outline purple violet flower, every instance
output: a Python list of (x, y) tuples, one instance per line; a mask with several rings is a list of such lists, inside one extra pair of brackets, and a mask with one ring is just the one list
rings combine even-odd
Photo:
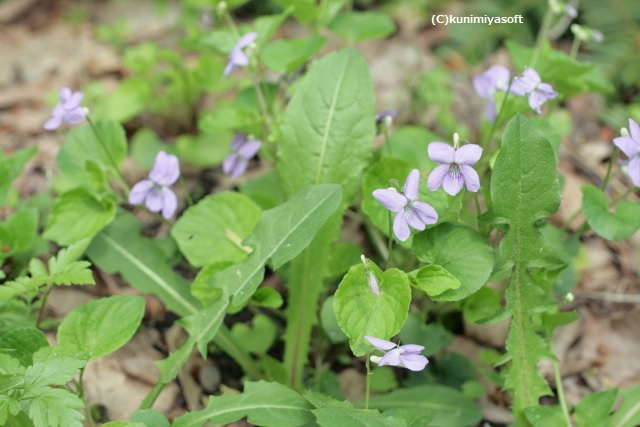
[(129, 203), (136, 205), (140, 205), (144, 203), (151, 212), (162, 212), (162, 216), (166, 219), (171, 218), (177, 207), (177, 198), (174, 192), (168, 187), (174, 184), (178, 179), (180, 175), (180, 170), (177, 156), (167, 154), (161, 150), (156, 157), (155, 163), (148, 176), (150, 178), (141, 181), (134, 185), (129, 195)]
[(225, 68), (224, 72), (224, 76), (226, 76), (232, 72), (238, 67), (243, 66), (247, 66), (249, 63), (249, 58), (243, 49), (252, 44), (256, 40), (258, 36), (256, 32), (251, 32), (242, 36), (233, 48), (230, 54), (228, 63)]
[(629, 118), (629, 128), (628, 132), (623, 131), (621, 137), (614, 138), (613, 142), (623, 153), (629, 157), (628, 170), (629, 175), (633, 183), (636, 187), (640, 187), (640, 127), (637, 122)]
[(436, 223), (438, 219), (438, 214), (432, 206), (426, 203), (418, 201), (418, 191), (420, 178), (420, 174), (418, 170), (414, 168), (408, 175), (404, 188), (404, 194), (400, 193), (393, 188), (379, 189), (373, 191), (374, 198), (390, 211), (397, 213), (393, 222), (393, 229), (396, 236), (400, 241), (406, 241), (410, 236), (410, 231), (409, 226), (420, 231), (424, 230), (426, 225)]
[(59, 95), (60, 102), (57, 104), (52, 113), (53, 117), (44, 124), (43, 128), (47, 130), (55, 130), (64, 122), (75, 124), (82, 122), (85, 118), (87, 113), (87, 110), (80, 106), (80, 104), (84, 96), (82, 92), (73, 92), (68, 88), (66, 87), (60, 90)]
[(235, 179), (244, 174), (248, 166), (250, 159), (256, 155), (262, 145), (261, 141), (253, 139), (247, 141), (247, 135), (244, 133), (237, 133), (232, 141), (231, 145), (232, 153), (225, 158), (223, 164), (223, 173), (229, 175)]
[(547, 101), (557, 97), (557, 92), (555, 92), (550, 84), (542, 82), (538, 73), (531, 68), (526, 68), (522, 77), (515, 77), (511, 87), (511, 93), (520, 96), (527, 96), (531, 108), (535, 110), (539, 114), (541, 114), (541, 106)]
[(479, 160), (482, 154), (482, 149), (479, 145), (473, 144), (467, 144), (461, 147), (459, 145), (459, 137), (456, 132), (454, 135), (454, 146), (441, 142), (433, 142), (428, 145), (428, 153), (431, 160), (442, 163), (431, 172), (428, 178), (427, 185), (430, 190), (434, 191), (442, 186), (445, 192), (454, 197), (461, 190), (464, 185), (468, 191), (477, 192), (480, 186), (478, 173), (470, 166)]
[(412, 371), (420, 371), (424, 369), (428, 363), (428, 359), (419, 353), (424, 350), (424, 346), (411, 344), (399, 346), (392, 342), (369, 336), (364, 337), (376, 348), (382, 351), (386, 351), (386, 354), (380, 358), (371, 355), (371, 360), (375, 362), (380, 366), (386, 365), (403, 367)]
[(484, 72), (474, 77), (473, 82), (474, 89), (480, 97), (488, 100), (486, 108), (486, 115), (491, 124), (495, 121), (497, 113), (495, 102), (493, 95), (497, 90), (506, 91), (509, 85), (510, 73), (508, 69), (501, 65), (494, 65)]

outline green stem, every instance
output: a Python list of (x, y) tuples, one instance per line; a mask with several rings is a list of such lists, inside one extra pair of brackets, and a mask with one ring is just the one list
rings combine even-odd
[(87, 116), (87, 120), (91, 127), (95, 135), (106, 155), (110, 163), (111, 163), (110, 168), (119, 184), (126, 192), (127, 195), (130, 191), (130, 189), (123, 175), (109, 151), (105, 143), (92, 120)]
[(506, 102), (510, 94), (510, 88), (513, 80), (511, 80), (508, 86), (498, 112), (495, 120), (493, 123), (489, 133), (485, 142), (482, 146), (486, 148), (488, 152), (493, 152), (489, 150), (493, 147), (489, 144), (491, 144), (493, 136), (497, 127), (499, 123), (506, 104)]
[(83, 378), (85, 370), (84, 366), (80, 371), (79, 380), (77, 384), (78, 392), (78, 396), (81, 398), (85, 405), (85, 410), (87, 422), (89, 427), (93, 427), (95, 426), (92, 414), (90, 409), (85, 399), (84, 394)]
[[(557, 393), (558, 398), (561, 409), (566, 422), (567, 427), (572, 427), (571, 419), (569, 413), (567, 405), (565, 398), (563, 386), (558, 361), (554, 359), (552, 362)], [(548, 341), (549, 348), (553, 350), (553, 341), (551, 336)]]
[(612, 168), (614, 162), (617, 156), (618, 151), (618, 147), (614, 145), (614, 148), (609, 160), (606, 175), (601, 186), (601, 190), (605, 190), (609, 182), (611, 176)]
[(224, 15), (225, 19), (233, 32), (234, 32), (234, 36), (239, 39), (241, 35), (228, 10), (225, 10)]
[(364, 410), (368, 409), (369, 405), (370, 382), (370, 375), (372, 374), (370, 370), (370, 362), (369, 355), (367, 355), (365, 363), (367, 373), (366, 374), (366, 379), (365, 400), (365, 405)]
[(579, 49), (581, 42), (581, 40), (577, 37), (575, 37), (572, 44), (569, 55), (572, 59), (576, 59)]
[(163, 389), (166, 384), (162, 382), (156, 383), (140, 405), (139, 410), (150, 409), (157, 398)]
[(44, 295), (41, 307), (38, 316), (36, 324), (36, 328), (39, 328), (44, 316), (46, 305), (48, 298), (53, 288), (53, 284), (49, 284), (47, 289)]
[(536, 46), (530, 63), (530, 67), (534, 68), (536, 64), (540, 54), (541, 49), (550, 27), (552, 19), (554, 14), (551, 8), (549, 7), (546, 12), (540, 32), (538, 33), (538, 37), (536, 42)]

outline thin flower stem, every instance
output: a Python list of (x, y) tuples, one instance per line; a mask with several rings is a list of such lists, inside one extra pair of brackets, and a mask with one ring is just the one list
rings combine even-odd
[(392, 149), (389, 143), (389, 136), (388, 127), (385, 126), (384, 133), (385, 146), (387, 147), (388, 152), (390, 156), (393, 156)]
[[(559, 365), (557, 360), (553, 360), (552, 362), (557, 393), (558, 398), (561, 409), (566, 422), (567, 427), (572, 427), (571, 419), (569, 413), (567, 405), (565, 398), (561, 375), (560, 372)], [(549, 341), (549, 348), (553, 348), (553, 341), (551, 337), (547, 340)]]
[(370, 375), (372, 374), (370, 370), (370, 363), (369, 356), (367, 355), (365, 363), (367, 373), (366, 374), (366, 378), (365, 399), (365, 405), (364, 409), (367, 410), (369, 406), (369, 402), (370, 382)]
[(606, 174), (602, 184), (601, 187), (602, 190), (605, 190), (609, 182), (611, 176), (612, 168), (614, 162), (617, 156), (618, 151), (618, 147), (614, 145), (614, 148), (610, 158), (609, 161)]
[(83, 378), (85, 370), (84, 366), (80, 371), (79, 378), (77, 385), (78, 395), (85, 405), (85, 411), (86, 415), (87, 423), (89, 427), (94, 427), (95, 425), (91, 411), (85, 399), (84, 394)]
[(474, 192), (474, 199), (476, 210), (477, 216), (478, 228), (480, 228), (480, 222), (479, 217), (481, 214), (481, 209), (477, 192)]
[(541, 49), (550, 27), (552, 19), (554, 14), (550, 6), (546, 12), (540, 32), (538, 33), (538, 37), (536, 42), (536, 46), (530, 63), (530, 67), (534, 68), (536, 64), (540, 54)]
[(92, 120), (87, 115), (87, 120), (91, 127), (93, 132), (95, 135), (111, 164), (111, 168), (115, 175), (115, 177), (121, 187), (125, 190), (127, 194), (131, 191), (123, 175), (109, 151), (105, 143)]
[(489, 153), (492, 147), (488, 144), (491, 144), (494, 133), (497, 127), (501, 117), (508, 98), (510, 93), (510, 88), (513, 81), (512, 79), (508, 86), (504, 97), (501, 103), (500, 108), (497, 115), (495, 120), (493, 123), (489, 133), (485, 142), (482, 146), (486, 148)]
[(36, 324), (36, 328), (39, 328), (42, 321), (43, 320), (46, 307), (46, 304), (49, 296), (53, 288), (53, 284), (49, 284), (47, 289), (44, 295), (41, 307), (38, 316)]
[(235, 23), (228, 10), (225, 10), (224, 15), (225, 19), (233, 32), (234, 32), (234, 36), (239, 39), (241, 35)]
[(572, 59), (576, 59), (579, 49), (581, 42), (581, 40), (577, 37), (575, 37), (572, 44), (569, 55)]
[(260, 108), (265, 120), (267, 129), (265, 135), (267, 138), (273, 126), (273, 122), (270, 114), (267, 107), (266, 99), (258, 78), (255, 68), (251, 73), (254, 87)]

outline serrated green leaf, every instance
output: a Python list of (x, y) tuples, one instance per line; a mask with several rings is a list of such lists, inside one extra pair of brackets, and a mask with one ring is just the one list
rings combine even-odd
[(633, 202), (622, 202), (617, 205), (615, 212), (611, 212), (607, 198), (601, 190), (592, 185), (583, 185), (581, 188), (583, 198), (582, 201), (582, 209), (589, 225), (598, 235), (608, 240), (613, 241), (623, 240), (628, 238), (636, 232), (640, 227), (640, 204)]
[(514, 416), (520, 422), (526, 422), (523, 413), (524, 408), (537, 405), (540, 396), (552, 393), (546, 382), (536, 369), (540, 358), (548, 356), (548, 351), (542, 339), (536, 332), (531, 316), (531, 312), (554, 302), (536, 283), (530, 273), (530, 268), (562, 264), (541, 234), (536, 225), (538, 221), (550, 215), (558, 209), (560, 201), (559, 186), (553, 151), (549, 143), (530, 121), (520, 114), (510, 121), (504, 133), (501, 151), (496, 160), (491, 181), (491, 196), (494, 206), (484, 217), (497, 224), (507, 224), (509, 228), (500, 245), (500, 257), (513, 264), (513, 272), (506, 292), (507, 308), (513, 315), (506, 345), (511, 362), (506, 371), (505, 388), (512, 391), (514, 396)]
[(86, 161), (90, 160), (107, 170), (113, 169), (114, 165), (120, 165), (127, 155), (127, 146), (125, 132), (121, 125), (112, 121), (98, 121), (94, 123), (98, 134), (97, 136), (90, 125), (79, 126), (71, 130), (65, 139), (64, 143), (57, 156), (56, 162), (60, 171), (80, 186), (90, 178), (85, 165)]
[(335, 295), (333, 305), (339, 325), (349, 338), (351, 348), (355, 356), (363, 356), (371, 350), (371, 344), (365, 340), (364, 336), (372, 336), (386, 341), (399, 332), (406, 319), (411, 298), (411, 291), (408, 278), (403, 272), (397, 269), (391, 269), (384, 272), (380, 286), (380, 295), (376, 296), (370, 289), (366, 279), (365, 269), (363, 265), (357, 265), (352, 267), (342, 280)]
[(620, 394), (623, 399), (622, 405), (617, 410), (613, 416), (608, 420), (607, 427), (634, 427), (640, 424), (640, 385), (620, 391)]
[(329, 25), (330, 30), (344, 40), (351, 43), (356, 43), (367, 40), (381, 39), (391, 34), (396, 30), (396, 26), (388, 14), (370, 11), (372, 12), (349, 12), (339, 14)]
[(33, 359), (33, 354), (41, 348), (49, 346), (46, 336), (39, 329), (32, 327), (21, 327), (6, 331), (0, 334), (0, 353), (6, 353), (20, 361), (20, 365), (27, 366), (32, 365)]
[(145, 298), (125, 295), (102, 298), (80, 305), (67, 314), (58, 329), (57, 338), (60, 347), (70, 354), (89, 360), (94, 360), (113, 352), (124, 345), (132, 338), (140, 324), (144, 315), (145, 303)]
[(29, 295), (48, 282), (48, 277), (44, 276), (30, 277), (20, 277), (13, 281), (6, 282), (0, 285), (0, 300), (8, 300), (18, 296)]
[(18, 374), (23, 375), (25, 368), (20, 366), (21, 365), (19, 360), (10, 356), (6, 354), (0, 353), (0, 375), (8, 375), (12, 376)]
[(59, 195), (56, 199), (47, 219), (47, 223), (44, 234), (45, 238), (54, 241), (60, 245), (65, 246), (83, 239), (93, 237), (114, 219), (116, 211), (116, 203), (110, 198), (101, 198), (84, 188), (77, 188)]
[(606, 425), (606, 421), (614, 406), (619, 393), (618, 389), (613, 389), (591, 394), (582, 398), (580, 402), (576, 407), (574, 413), (574, 418), (578, 427), (588, 427), (594, 425)]
[(414, 236), (413, 243), (413, 249), (419, 260), (443, 267), (460, 281), (461, 286), (430, 296), (434, 301), (458, 301), (474, 293), (484, 285), (491, 274), (494, 264), (494, 253), (492, 247), (476, 232), (468, 228), (448, 223), (444, 223), (421, 232)]
[(36, 154), (37, 150), (36, 145), (31, 147), (25, 148), (15, 151), (10, 157), (6, 158), (3, 151), (0, 151), (0, 206), (5, 206), (9, 204), (11, 191), (12, 182), (21, 174), (24, 167), (29, 160)]
[(103, 270), (111, 274), (120, 273), (130, 285), (146, 293), (150, 293), (159, 297), (169, 310), (173, 311), (182, 316), (197, 312), (202, 305), (190, 294), (188, 281), (176, 274), (165, 261), (163, 253), (152, 240), (140, 237), (140, 222), (130, 214), (122, 212), (116, 218), (113, 223), (95, 237), (87, 250), (87, 255), (93, 263)]
[(29, 416), (33, 422), (35, 427), (84, 427), (81, 421), (85, 417), (77, 410), (84, 407), (84, 402), (76, 395), (64, 389), (58, 388), (50, 388), (47, 387), (38, 389), (29, 402)]
[(429, 409), (419, 408), (397, 408), (384, 411), (383, 414), (398, 419), (405, 420), (407, 427), (421, 427), (428, 426), (434, 417), (433, 411)]
[(443, 267), (438, 265), (428, 265), (412, 272), (409, 276), (413, 286), (421, 290), (431, 297), (439, 295), (446, 291), (460, 288), (461, 282), (452, 274)]
[[(6, 426), (6, 423), (10, 415), (14, 416), (18, 414), (20, 410), (21, 406), (19, 401), (12, 398), (4, 395), (0, 395), (0, 425)], [(5, 391), (4, 386), (0, 390)], [(0, 378), (0, 384), (3, 382)]]
[(478, 423), (482, 418), (480, 410), (472, 400), (465, 397), (458, 391), (452, 388), (438, 385), (424, 385), (421, 386), (397, 390), (387, 395), (371, 397), (369, 403), (370, 408), (374, 408), (382, 411), (399, 408), (419, 408), (429, 411), (433, 411), (433, 419), (429, 422), (429, 426), (438, 427), (466, 427)]
[(222, 262), (238, 262), (245, 258), (250, 248), (243, 247), (241, 243), (251, 232), (260, 218), (262, 211), (253, 201), (246, 196), (235, 192), (224, 192), (208, 196), (186, 210), (172, 228), (171, 233), (184, 255), (195, 268)]
[(254, 425), (265, 426), (294, 427), (306, 425), (314, 420), (310, 410), (311, 406), (305, 399), (296, 392), (281, 384), (260, 381), (245, 383), (245, 389), (243, 393), (231, 394), (220, 396), (211, 396), (207, 406), (204, 410), (191, 412), (175, 419), (172, 427), (199, 427), (208, 422), (212, 424), (226, 424), (247, 417), (247, 422)]
[(25, 374), (25, 390), (30, 393), (38, 393), (43, 387), (51, 385), (64, 385), (72, 380), (72, 375), (76, 374), (86, 365), (86, 361), (61, 353), (58, 348), (49, 347), (45, 347), (33, 354), (33, 364), (26, 369)]

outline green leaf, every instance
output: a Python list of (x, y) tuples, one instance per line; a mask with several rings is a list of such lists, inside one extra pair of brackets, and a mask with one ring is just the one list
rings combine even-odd
[(622, 404), (608, 422), (607, 427), (634, 427), (640, 424), (640, 385), (620, 391), (623, 398)]
[(403, 126), (396, 129), (390, 134), (386, 143), (379, 151), (381, 157), (392, 157), (403, 161), (411, 166), (409, 170), (415, 168), (425, 171), (433, 169), (440, 164), (429, 159), (427, 148), (429, 143), (436, 141), (444, 141), (448, 140), (424, 128), (415, 126)]
[[(5, 395), (0, 395), (0, 425), (7, 426), (7, 421), (10, 415), (14, 416), (18, 414), (21, 408), (20, 401)], [(6, 389), (2, 385), (2, 381), (0, 378), (0, 391)]]
[(622, 202), (617, 205), (615, 212), (611, 212), (609, 204), (607, 199), (603, 192), (595, 186), (586, 184), (581, 187), (583, 199), (582, 204), (583, 211), (590, 227), (600, 236), (608, 240), (613, 241), (623, 240), (628, 238), (636, 232), (640, 227), (640, 204), (633, 202)]
[(342, 280), (335, 294), (333, 305), (339, 325), (349, 338), (351, 348), (355, 356), (363, 356), (371, 350), (371, 345), (363, 336), (371, 336), (382, 339), (387, 340), (399, 332), (406, 319), (411, 298), (411, 291), (408, 278), (403, 272), (397, 269), (391, 269), (384, 272), (380, 286), (380, 295), (376, 296), (370, 289), (366, 279), (365, 267), (360, 264), (352, 267)]
[(396, 30), (396, 26), (388, 14), (377, 12), (349, 12), (339, 14), (329, 25), (330, 30), (344, 40), (350, 43), (356, 43), (367, 40), (381, 39), (391, 34)]
[(158, 296), (169, 309), (182, 316), (196, 312), (201, 306), (197, 300), (190, 294), (188, 281), (176, 274), (164, 260), (164, 256), (160, 248), (152, 240), (140, 237), (140, 222), (130, 214), (121, 212), (112, 224), (96, 236), (87, 250), (87, 254), (94, 264), (103, 270), (111, 274), (120, 273), (129, 284), (143, 292)]
[(319, 6), (317, 5), (315, 0), (274, 0), (274, 2), (283, 8), (293, 7), (293, 11), (292, 13), (296, 19), (303, 23), (307, 24), (319, 18), (320, 14)]
[(115, 351), (124, 345), (132, 338), (140, 324), (144, 315), (145, 303), (144, 298), (124, 295), (103, 298), (80, 305), (66, 315), (58, 329), (57, 339), (61, 347), (67, 352), (89, 360), (97, 359)]
[(506, 345), (511, 362), (506, 371), (505, 388), (512, 391), (514, 396), (514, 416), (519, 422), (525, 423), (523, 408), (537, 405), (540, 397), (552, 393), (537, 369), (539, 359), (547, 356), (548, 352), (542, 339), (536, 332), (531, 316), (532, 312), (553, 303), (552, 299), (543, 292), (530, 273), (531, 267), (558, 266), (562, 264), (541, 234), (536, 225), (539, 220), (549, 216), (559, 208), (560, 192), (553, 151), (549, 143), (528, 119), (518, 114), (509, 123), (504, 133), (501, 151), (496, 160), (491, 179), (491, 189), (492, 209), (481, 217), (495, 224), (506, 224), (509, 228), (500, 244), (499, 253), (503, 262), (514, 266), (506, 293), (507, 309), (513, 314)]
[(140, 424), (147, 427), (168, 427), (170, 426), (169, 422), (165, 416), (161, 413), (156, 410), (150, 409), (144, 410), (139, 410), (135, 412), (129, 417), (129, 421), (133, 423)]
[(60, 245), (66, 246), (79, 240), (93, 237), (112, 221), (116, 212), (116, 203), (110, 198), (102, 198), (83, 188), (77, 188), (59, 195), (56, 199), (47, 219), (47, 224), (44, 234), (45, 238), (54, 241)]
[(318, 425), (322, 427), (331, 427), (335, 426), (348, 427), (407, 427), (406, 421), (397, 419), (374, 410), (357, 409), (353, 408), (347, 408), (336, 406), (324, 407), (326, 408), (315, 409), (311, 411), (316, 418)]
[(228, 288), (234, 305), (239, 305), (249, 300), (264, 277), (264, 265), (270, 260), (273, 270), (277, 269), (300, 253), (310, 242), (313, 237), (327, 219), (337, 208), (342, 196), (340, 186), (332, 184), (324, 184), (310, 187), (297, 193), (286, 202), (276, 208), (264, 212), (253, 233), (246, 239), (245, 244), (254, 248), (253, 252), (243, 261), (213, 276), (212, 281)]
[[(149, 425), (142, 423), (138, 422), (132, 423), (134, 422), (115, 421), (114, 422), (110, 422), (103, 424), (102, 423), (102, 427), (150, 427)], [(168, 423), (167, 426), (169, 425)]]
[(421, 290), (431, 297), (437, 296), (449, 290), (461, 288), (461, 282), (452, 274), (443, 267), (439, 265), (427, 265), (413, 272), (409, 276), (413, 286)]
[(12, 183), (22, 172), (25, 165), (37, 152), (37, 147), (35, 146), (18, 150), (9, 157), (5, 158), (4, 151), (0, 151), (0, 206), (5, 206), (9, 204), (11, 198)]
[(59, 170), (73, 180), (80, 186), (89, 179), (85, 164), (89, 159), (108, 170), (113, 169), (114, 165), (119, 166), (125, 158), (127, 153), (127, 144), (124, 128), (119, 124), (112, 121), (96, 121), (95, 126), (99, 136), (98, 137), (90, 125), (85, 125), (74, 128), (68, 134), (62, 147), (59, 152), (56, 160)]
[(310, 411), (311, 405), (301, 396), (296, 392), (280, 384), (261, 381), (257, 382), (247, 382), (243, 393), (231, 394), (220, 396), (211, 396), (207, 406), (204, 410), (191, 412), (175, 419), (172, 427), (200, 427), (206, 423), (215, 424), (227, 424), (247, 417), (247, 422), (254, 425), (286, 427), (295, 427), (305, 425), (312, 422), (314, 418)]
[(23, 209), (16, 212), (10, 216), (0, 224), (0, 265), (3, 259), (29, 250), (35, 241), (38, 224), (38, 212), (34, 209)]
[(90, 239), (83, 239), (72, 244), (65, 248), (61, 249), (55, 257), (51, 257), (48, 262), (49, 272), (49, 282), (58, 285), (82, 285), (95, 284), (92, 272), (90, 268), (91, 264), (86, 261), (77, 261), (84, 253), (91, 241)]
[(313, 184), (328, 183), (341, 183), (343, 188), (343, 200), (345, 204), (350, 204), (359, 188), (361, 175), (371, 156), (371, 145), (375, 132), (373, 87), (367, 64), (355, 50), (348, 49), (328, 54), (315, 63), (297, 89), (286, 110), (281, 127), (281, 140), (279, 144), (277, 170), (286, 194), (290, 195)]
[(146, 128), (142, 128), (132, 136), (130, 143), (131, 156), (135, 163), (141, 167), (147, 169), (151, 169), (154, 165), (156, 157), (159, 151), (164, 151), (169, 154), (176, 155), (174, 147), (163, 143), (153, 130)]
[(334, 296), (329, 296), (324, 300), (320, 313), (320, 321), (322, 328), (329, 338), (332, 343), (340, 343), (348, 340), (347, 335), (343, 332), (338, 323), (335, 312), (333, 308), (333, 304)]
[(406, 321), (401, 330), (399, 336), (402, 343), (409, 344), (415, 344), (424, 346), (425, 348), (422, 352), (423, 355), (430, 356), (437, 354), (443, 348), (452, 343), (453, 339), (453, 334), (446, 329), (441, 325), (436, 323), (426, 324), (418, 313), (410, 312)]
[(488, 319), (500, 309), (501, 305), (501, 296), (497, 291), (489, 287), (483, 287), (463, 301), (463, 314), (465, 321), (473, 323), (480, 323), (484, 319)]
[(269, 15), (265, 15), (257, 17), (254, 22), (255, 29), (258, 34), (256, 41), (257, 47), (262, 47), (273, 35), (280, 27), (291, 13), (293, 8), (288, 8), (279, 14)]
[(348, 271), (350, 267), (360, 262), (360, 257), (362, 254), (362, 249), (356, 244), (345, 242), (336, 242), (332, 244), (331, 249), (328, 266), (328, 280), (340, 278)]
[(81, 421), (85, 417), (77, 410), (84, 407), (84, 402), (75, 394), (64, 389), (58, 388), (51, 388), (45, 387), (37, 390), (29, 403), (29, 416), (33, 422), (35, 427), (84, 427)]
[(308, 39), (281, 39), (275, 40), (267, 44), (263, 50), (262, 55), (263, 60), (266, 66), (275, 71), (293, 73), (306, 62), (306, 61), (320, 50), (326, 41), (326, 37), (316, 36)]
[(25, 374), (25, 389), (29, 392), (37, 393), (37, 389), (50, 385), (57, 385), (61, 386), (71, 381), (73, 375), (77, 374), (86, 365), (86, 361), (67, 355), (62, 353), (58, 347), (44, 347), (33, 354), (33, 364), (26, 369)]
[(226, 141), (231, 141), (231, 135), (225, 136), (225, 132), (217, 132), (217, 140), (212, 140), (210, 135), (202, 134), (197, 136), (189, 135), (181, 135), (175, 140), (176, 153), (180, 159), (183, 159), (197, 166), (203, 167), (210, 167), (220, 165), (225, 157), (229, 154), (229, 147)]
[(258, 314), (252, 318), (251, 327), (243, 323), (235, 323), (231, 329), (231, 333), (238, 344), (242, 346), (245, 351), (257, 354), (265, 354), (273, 344), (277, 335), (277, 328), (274, 322), (266, 315)]
[(246, 196), (235, 192), (223, 192), (208, 196), (186, 210), (172, 228), (171, 233), (184, 255), (195, 268), (222, 262), (238, 262), (245, 258), (249, 249), (240, 244), (251, 232), (260, 218), (262, 211), (253, 201)]
[(48, 347), (49, 345), (45, 335), (39, 329), (32, 327), (21, 327), (6, 331), (0, 335), (0, 353), (6, 353), (19, 360), (21, 365), (28, 366), (33, 363), (33, 354), (43, 347)]
[(619, 393), (618, 389), (613, 389), (591, 394), (584, 397), (576, 407), (574, 413), (574, 418), (578, 427), (588, 427), (592, 425), (606, 425), (606, 421), (614, 406)]
[(283, 303), (283, 299), (280, 293), (274, 289), (265, 286), (257, 289), (257, 290), (251, 298), (250, 303), (254, 305), (268, 308), (277, 309), (281, 307)]
[[(526, 408), (524, 412), (528, 421), (531, 423), (532, 427), (567, 427), (567, 422), (562, 413), (560, 406), (536, 406), (532, 407)], [(592, 425), (598, 425), (597, 423)]]
[(274, 171), (270, 171), (251, 180), (245, 183), (240, 185), (240, 192), (251, 198), (255, 202), (263, 209), (265, 210), (273, 208), (285, 201), (285, 198), (280, 187), (280, 183), (277, 176)]
[(401, 408), (419, 408), (433, 412), (434, 417), (427, 425), (435, 427), (464, 427), (477, 424), (482, 418), (480, 410), (473, 401), (465, 397), (458, 391), (452, 388), (438, 385), (425, 385), (421, 386), (397, 390), (387, 395), (370, 397), (370, 408), (382, 410)]
[(433, 411), (429, 409), (419, 408), (396, 408), (384, 411), (383, 414), (390, 416), (396, 419), (401, 419), (406, 421), (407, 427), (421, 427), (428, 426), (434, 417)]
[(494, 251), (478, 233), (466, 227), (445, 223), (421, 232), (414, 236), (413, 247), (415, 254), (421, 261), (442, 267), (460, 281), (462, 286), (429, 296), (436, 301), (458, 301), (474, 293), (484, 285), (491, 274), (494, 264)]

